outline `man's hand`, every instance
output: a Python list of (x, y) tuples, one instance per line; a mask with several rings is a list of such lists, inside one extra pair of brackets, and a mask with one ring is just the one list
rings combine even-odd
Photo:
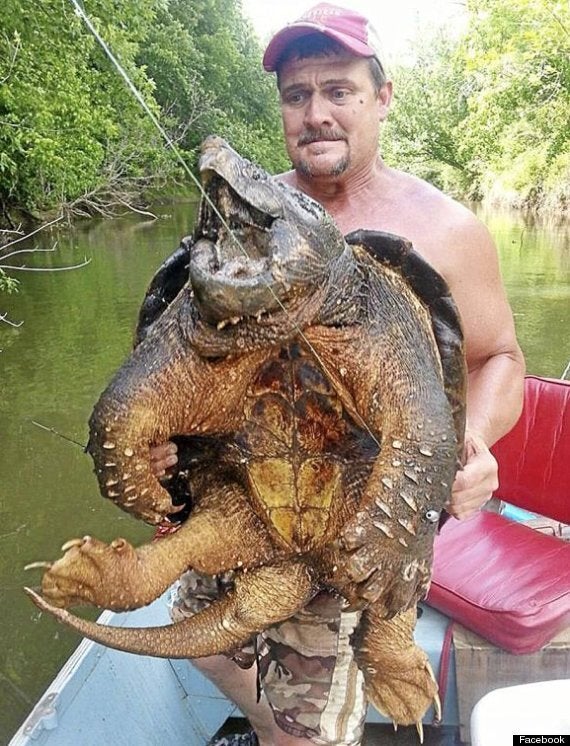
[(465, 441), (465, 464), (463, 469), (457, 472), (452, 489), (451, 502), (445, 507), (451, 515), (458, 519), (464, 519), (474, 516), (491, 497), (498, 486), (498, 464), (482, 438), (474, 433), (466, 432)]
[(150, 467), (153, 474), (158, 478), (165, 476), (167, 469), (177, 464), (178, 460), (177, 451), (177, 447), (175, 443), (168, 441), (167, 442), (150, 448)]

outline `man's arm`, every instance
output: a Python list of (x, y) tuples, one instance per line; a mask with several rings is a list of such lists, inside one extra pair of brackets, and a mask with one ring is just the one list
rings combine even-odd
[[(480, 509), (498, 487), (498, 474), (497, 463), (489, 449), (502, 435), (506, 434), (517, 421), (522, 405), (524, 366), (523, 360), (505, 355), (497, 355), (474, 374), (469, 375), (469, 391), (467, 409), (467, 423), (464, 456), (465, 462), (464, 469), (458, 472), (453, 485), (451, 503), (447, 510), (456, 518), (463, 519), (470, 517)], [(504, 398), (499, 392), (504, 391)], [(501, 379), (505, 385), (500, 385)]]
[(461, 314), (465, 335), (468, 370), (467, 423), (464, 469), (456, 475), (449, 512), (457, 518), (467, 518), (477, 512), (490, 497), (498, 485), (496, 461), (488, 449), (514, 426), (522, 410), (525, 364), (516, 336), (512, 314), (501, 279), (496, 248), (487, 230), (478, 220), (469, 216), (461, 225), (453, 239), (453, 245), (457, 247), (449, 269), (448, 282)]

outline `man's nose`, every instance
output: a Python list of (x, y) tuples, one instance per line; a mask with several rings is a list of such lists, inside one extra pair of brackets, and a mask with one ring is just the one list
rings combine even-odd
[(304, 114), (304, 124), (312, 128), (317, 128), (323, 125), (332, 125), (332, 119), (328, 102), (322, 96), (316, 95), (312, 95), (306, 106)]

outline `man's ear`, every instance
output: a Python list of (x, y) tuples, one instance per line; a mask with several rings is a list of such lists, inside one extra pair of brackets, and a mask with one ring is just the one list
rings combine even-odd
[(380, 121), (384, 121), (387, 118), (392, 99), (392, 93), (393, 89), (392, 85), (392, 81), (389, 80), (381, 87), (378, 93), (378, 97), (379, 117)]

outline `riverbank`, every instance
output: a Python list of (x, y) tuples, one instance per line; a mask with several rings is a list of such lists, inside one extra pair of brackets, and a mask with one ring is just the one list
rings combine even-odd
[[(488, 176), (482, 188), (481, 204), (490, 207), (520, 211), (527, 216), (534, 215), (537, 220), (552, 220), (556, 222), (570, 219), (570, 167), (567, 180), (560, 181), (548, 191), (532, 185), (519, 191), (511, 186), (507, 177), (501, 176)], [(30, 233), (40, 227), (56, 221), (61, 221), (68, 225), (72, 223), (78, 225), (91, 219), (101, 219), (101, 215), (75, 214), (64, 204), (48, 211), (32, 214), (21, 208), (15, 207), (0, 216), (0, 249), (5, 245)], [(173, 184), (155, 192), (144, 193), (138, 204), (117, 209), (115, 216), (107, 215), (104, 218), (124, 216), (130, 212), (155, 217), (153, 212), (157, 207), (196, 201), (200, 196), (196, 187), (192, 185)], [(455, 193), (453, 197), (463, 202), (471, 202), (469, 195)]]
[(61, 222), (65, 225), (80, 225), (91, 220), (96, 220), (119, 217), (129, 214), (141, 214), (155, 218), (154, 211), (164, 205), (174, 205), (186, 202), (194, 202), (199, 199), (199, 193), (197, 187), (193, 184), (181, 184), (177, 182), (163, 187), (159, 190), (148, 190), (140, 194), (137, 200), (133, 204), (116, 206), (112, 214), (102, 215), (96, 211), (91, 214), (87, 214), (83, 211), (75, 210), (67, 203), (62, 203), (45, 211), (30, 211), (21, 206), (11, 206), (0, 213), (0, 248), (5, 245), (51, 223), (55, 224)]
[(482, 189), (482, 203), (492, 207), (520, 210), (526, 213), (535, 213), (538, 218), (560, 220), (570, 219), (570, 165), (564, 179), (559, 181), (547, 190), (542, 186), (530, 185), (517, 189), (512, 184), (511, 175), (488, 176)]

